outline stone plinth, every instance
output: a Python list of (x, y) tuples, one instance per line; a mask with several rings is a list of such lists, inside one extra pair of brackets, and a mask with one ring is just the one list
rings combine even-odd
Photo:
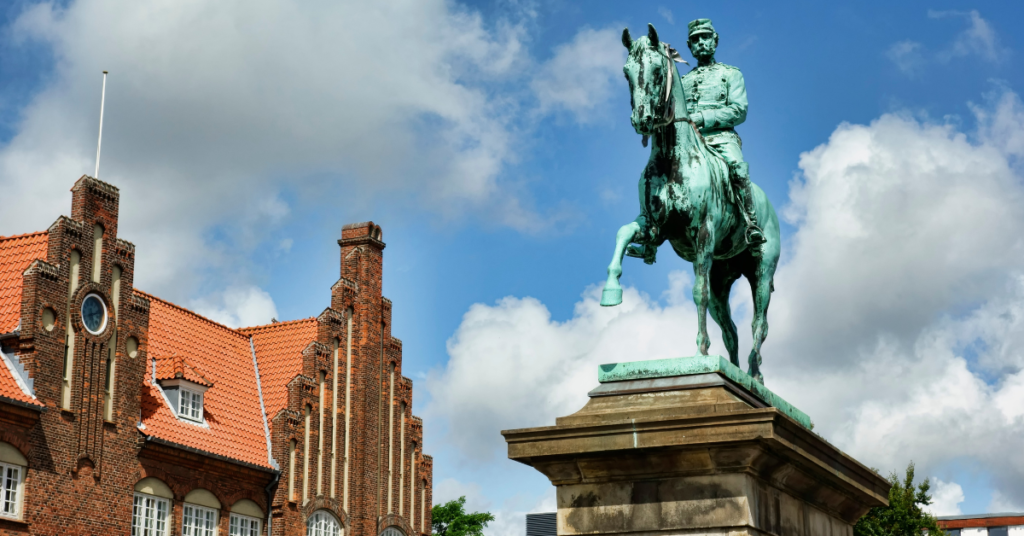
[(502, 431), (509, 448), (509, 458), (533, 467), (548, 477), (557, 490), (558, 535), (680, 534), (712, 535), (853, 536), (852, 526), (870, 507), (886, 505), (890, 485), (886, 480), (810, 431), (810, 418), (719, 357), (699, 357), (600, 366), (601, 385), (589, 393), (590, 400), (578, 413), (556, 419), (556, 426)]

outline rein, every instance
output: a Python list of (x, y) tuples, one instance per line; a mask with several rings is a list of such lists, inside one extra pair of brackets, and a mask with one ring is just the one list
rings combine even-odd
[[(664, 43), (665, 52), (658, 50), (658, 54), (665, 58), (665, 67), (666, 73), (665, 92), (662, 101), (664, 108), (663, 121), (653, 126), (656, 130), (671, 124), (679, 122), (687, 122), (693, 128), (699, 139), (703, 142), (703, 137), (694, 122), (688, 117), (675, 118), (675, 111), (674, 100), (671, 94), (674, 76), (677, 72), (672, 62), (689, 64), (688, 62), (682, 59), (678, 52), (667, 43)], [(642, 145), (646, 148), (649, 136), (644, 135), (642, 139)]]

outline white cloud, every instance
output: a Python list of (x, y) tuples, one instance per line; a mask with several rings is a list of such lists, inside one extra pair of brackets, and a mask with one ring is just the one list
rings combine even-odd
[[(900, 472), (912, 458), (923, 477), (956, 460), (971, 459), (988, 474), (1007, 504), (1024, 502), (1024, 391), (1024, 253), (1023, 181), (1013, 165), (1017, 145), (1005, 143), (1024, 134), (1024, 108), (1013, 93), (995, 96), (977, 108), (978, 130), (968, 135), (951, 127), (889, 113), (867, 125), (841, 124), (826, 143), (800, 156), (800, 170), (782, 214), (797, 229), (786, 245), (769, 316), (772, 328), (764, 348), (766, 381), (774, 391), (811, 414), (821, 434), (871, 467)], [(493, 305), (474, 304), (449, 342), (449, 364), (426, 381), (432, 400), (426, 411), (431, 420), (458, 423), (447, 439), (467, 457), (490, 460), (505, 449), (497, 429), (546, 425), (584, 405), (586, 392), (596, 385), (595, 364), (694, 354), (695, 313), (687, 292), (691, 279), (686, 272), (674, 272), (661, 303), (628, 288), (623, 305), (610, 310), (598, 307), (599, 287), (587, 289), (568, 321), (554, 321), (544, 305), (535, 299), (507, 297)], [(749, 325), (749, 292), (739, 283), (733, 297), (738, 325)], [(942, 483), (936, 508), (953, 511), (961, 501), (955, 484)], [(749, 329), (741, 328), (741, 350), (750, 346)], [(714, 331), (712, 353), (723, 347)], [(625, 270), (645, 269), (634, 261)]]
[(192, 307), (197, 313), (213, 320), (234, 328), (268, 324), (277, 317), (277, 311), (273, 300), (267, 292), (257, 287), (230, 287), (218, 296), (216, 302), (210, 297), (192, 302)]
[(1001, 45), (997, 34), (988, 21), (981, 17), (978, 11), (942, 11), (928, 10), (928, 17), (934, 19), (952, 18), (967, 21), (967, 27), (956, 35), (950, 43), (937, 52), (928, 51), (920, 42), (905, 40), (894, 43), (884, 53), (905, 75), (912, 76), (916, 75), (930, 62), (945, 63), (955, 59), (971, 57), (994, 63), (999, 63), (1009, 56), (1010, 51)]
[(1008, 51), (1001, 47), (997, 34), (988, 21), (982, 18), (977, 10), (965, 11), (941, 11), (929, 10), (927, 15), (931, 18), (945, 18), (950, 17), (961, 18), (967, 21), (968, 27), (958, 34), (950, 47), (938, 56), (945, 60), (976, 55), (985, 60), (995, 62), (1002, 60)]
[(916, 41), (905, 40), (892, 44), (886, 52), (886, 56), (905, 74), (912, 75), (918, 72), (925, 63), (925, 59), (922, 54), (922, 45)]
[[(553, 322), (547, 308), (536, 299), (507, 297), (492, 306), (477, 304), (472, 306), (448, 344), (449, 361), (446, 370), (428, 375), (427, 386), (431, 399), (426, 411), (428, 417), (452, 422), (445, 439), (468, 456), (481, 460), (490, 460), (505, 447), (498, 429), (527, 427), (552, 422), (554, 418), (578, 410), (586, 402), (586, 392), (594, 386), (597, 365), (618, 361), (681, 355), (679, 349), (695, 346), (695, 310), (686, 300), (682, 285), (675, 285), (669, 299), (677, 305), (661, 307), (632, 289), (626, 289), (624, 305), (616, 308), (604, 308), (599, 305), (600, 287), (589, 288), (575, 308), (573, 318), (565, 322)], [(679, 272), (676, 277), (685, 282), (689, 277)]]
[(934, 516), (949, 516), (963, 514), (959, 506), (965, 499), (962, 487), (958, 484), (954, 482), (945, 482), (941, 480), (932, 478), (931, 481), (932, 504), (923, 508)]
[(607, 101), (615, 88), (612, 81), (620, 80), (620, 72), (625, 60), (626, 51), (621, 42), (620, 31), (609, 28), (600, 30), (585, 28), (578, 32), (572, 41), (556, 48), (554, 56), (543, 64), (531, 85), (540, 103), (540, 112), (565, 111), (572, 113), (579, 123), (588, 123), (600, 116), (599, 107)]
[[(41, 45), (53, 53), (55, 68), (22, 112), (15, 136), (0, 151), (0, 188), (19, 201), (0, 212), (0, 227), (11, 233), (45, 228), (69, 206), (65, 192), (80, 174), (93, 172), (101, 70), (109, 69), (101, 178), (122, 188), (122, 237), (139, 244), (138, 284), (143, 288), (181, 300), (189, 289), (181, 274), (218, 272), (225, 280), (246, 279), (243, 259), (292, 211), (278, 196), (286, 188), (316, 199), (345, 199), (348, 207), (367, 196), (386, 194), (393, 203), (416, 202), (446, 219), (481, 212), (491, 221), (514, 227), (537, 220), (502, 183), (501, 170), (515, 158), (516, 137), (510, 126), (517, 102), (486, 89), (488, 82), (525, 74), (524, 29), (513, 21), (485, 22), (479, 14), (443, 0), (358, 2), (258, 0), (213, 2), (78, 0), (63, 6), (47, 2), (30, 5), (3, 34), (8, 47)], [(231, 235), (222, 241), (208, 237), (213, 226)]]
[(666, 20), (670, 24), (674, 24), (674, 17), (672, 11), (664, 7), (658, 7), (658, 14)]

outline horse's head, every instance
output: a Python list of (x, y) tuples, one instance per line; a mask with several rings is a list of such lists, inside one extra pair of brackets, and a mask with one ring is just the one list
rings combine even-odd
[(666, 44), (661, 42), (653, 25), (648, 24), (648, 34), (633, 41), (627, 28), (623, 30), (622, 43), (629, 51), (628, 58), (623, 70), (629, 85), (631, 96), (631, 124), (639, 135), (651, 136), (655, 129), (672, 120), (675, 111), (671, 93), (672, 79), (679, 77), (672, 60), (682, 61), (675, 52)]

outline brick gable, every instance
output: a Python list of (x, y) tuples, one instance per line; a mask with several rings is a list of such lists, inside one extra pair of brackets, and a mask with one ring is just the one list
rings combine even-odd
[[(422, 453), (422, 420), (412, 415), (412, 381), (402, 376), (402, 344), (390, 332), (392, 303), (381, 295), (382, 229), (371, 222), (344, 226), (341, 241), (341, 278), (330, 290), (331, 307), (312, 318), (234, 330), (134, 287), (135, 246), (118, 237), (119, 190), (113, 186), (83, 175), (73, 186), (71, 217), (62, 216), (45, 232), (0, 238), (0, 336), (5, 362), (0, 368), (0, 439), (28, 457), (22, 521), (0, 520), (0, 534), (128, 534), (131, 528), (133, 488), (142, 478), (158, 478), (172, 491), (169, 534), (180, 534), (184, 497), (197, 488), (205, 489), (221, 503), (219, 530), (227, 535), (231, 505), (244, 498), (263, 509), (262, 532), (281, 536), (306, 534), (305, 520), (316, 511), (328, 510), (345, 526), (347, 536), (375, 536), (391, 525), (410, 535), (430, 533), (432, 459)], [(176, 418), (165, 389), (184, 379), (204, 389), (202, 424)], [(107, 318), (92, 328), (83, 318), (82, 305), (92, 295), (104, 304)], [(10, 354), (33, 382), (35, 397), (25, 394), (7, 363)]]

